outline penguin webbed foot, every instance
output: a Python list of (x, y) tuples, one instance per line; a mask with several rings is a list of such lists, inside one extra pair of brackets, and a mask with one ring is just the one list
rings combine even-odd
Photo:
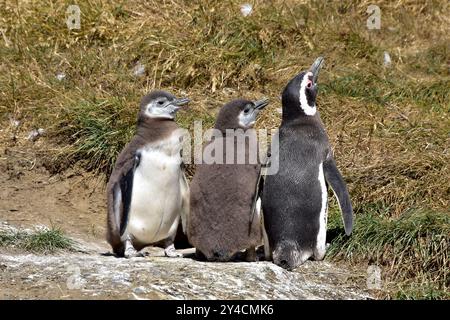
[(143, 257), (144, 256), (142, 252), (137, 251), (133, 245), (133, 244), (132, 240), (130, 236), (127, 236), (127, 239), (125, 240), (124, 247), (125, 248), (123, 254), (124, 257), (128, 259), (131, 258), (139, 257)]
[(133, 246), (128, 246), (124, 252), (124, 257), (128, 259), (138, 257), (144, 257), (144, 255), (143, 253), (136, 250)]
[(165, 256), (171, 258), (179, 258), (184, 256), (181, 253), (177, 252), (175, 248), (173, 243), (171, 244), (165, 248), (164, 249)]

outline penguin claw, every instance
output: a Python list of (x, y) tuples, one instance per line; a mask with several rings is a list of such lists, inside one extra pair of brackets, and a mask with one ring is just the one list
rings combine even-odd
[(145, 256), (140, 252), (139, 252), (135, 249), (132, 247), (130, 247), (126, 249), (124, 255), (125, 258), (129, 259), (130, 258), (141, 257)]
[(182, 254), (177, 252), (173, 244), (164, 249), (165, 256), (167, 257), (174, 258), (179, 258), (184, 256)]

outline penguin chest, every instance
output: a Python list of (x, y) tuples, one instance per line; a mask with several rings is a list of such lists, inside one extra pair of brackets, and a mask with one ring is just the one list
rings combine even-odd
[(166, 238), (176, 230), (182, 202), (181, 195), (180, 182), (182, 173), (180, 169), (181, 162), (180, 151), (180, 146), (169, 140), (165, 146), (149, 146), (140, 150), (140, 162), (134, 172), (132, 193), (127, 232), (138, 242), (144, 244), (151, 244)]

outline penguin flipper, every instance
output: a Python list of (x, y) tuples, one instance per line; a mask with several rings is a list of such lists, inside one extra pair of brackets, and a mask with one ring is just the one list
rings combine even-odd
[(259, 174), (256, 185), (255, 194), (252, 205), (252, 216), (256, 211), (256, 206), (258, 199), (260, 199), (262, 195), (264, 184), (264, 173), (262, 168), (261, 167)]
[[(118, 200), (121, 200), (121, 210), (114, 210), (116, 217), (117, 221), (119, 221), (120, 231), (120, 237), (122, 238), (126, 229), (128, 223), (130, 206), (131, 206), (131, 202), (133, 186), (133, 182), (134, 174), (136, 169), (139, 165), (140, 161), (140, 153), (136, 153), (136, 154), (133, 160), (133, 164), (129, 170), (122, 177), (119, 182), (120, 190), (120, 196)], [(114, 202), (115, 206), (116, 209), (116, 202)]]
[(350, 198), (348, 190), (346, 184), (341, 175), (336, 165), (335, 161), (333, 157), (330, 152), (327, 158), (323, 163), (323, 167), (325, 178), (328, 183), (331, 187), (338, 201), (342, 215), (344, 224), (345, 233), (350, 236), (353, 226), (353, 222), (352, 207)]
[(189, 185), (186, 177), (184, 168), (182, 167), (181, 171), (180, 182), (180, 186), (182, 202), (181, 209), (181, 219), (182, 229), (184, 234), (187, 234), (187, 228), (189, 220), (190, 206), (190, 194)]
[(271, 166), (270, 159), (270, 155), (269, 151), (266, 157), (262, 161), (257, 181), (256, 183), (255, 196), (253, 200), (252, 209), (252, 220), (253, 218), (253, 214), (255, 213), (257, 201), (262, 197), (262, 195), (264, 187), (265, 177), (267, 170), (267, 168)]
[[(266, 169), (270, 164), (270, 159), (268, 156), (263, 162), (263, 163), (260, 168), (259, 174), (256, 182), (255, 191), (252, 205), (250, 218), (249, 225), (249, 229), (248, 233), (251, 234), (251, 231), (254, 219), (255, 214), (257, 214), (258, 208), (258, 200), (260, 201), (259, 206), (261, 205), (262, 191), (263, 193), (265, 179)], [(263, 214), (261, 209), (259, 207), (260, 223), (262, 224), (262, 228), (264, 228), (262, 217)]]

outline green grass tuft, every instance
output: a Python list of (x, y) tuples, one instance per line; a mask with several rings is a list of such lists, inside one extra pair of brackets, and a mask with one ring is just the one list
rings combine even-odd
[(407, 285), (402, 285), (397, 291), (392, 294), (392, 298), (404, 300), (437, 300), (443, 299), (441, 300), (447, 299), (446, 300), (450, 299), (450, 292), (448, 289), (444, 290), (438, 289), (436, 287), (432, 282), (418, 285), (418, 284), (413, 282)]
[[(398, 218), (391, 218), (377, 211), (372, 209), (357, 215), (354, 224), (354, 229), (352, 235), (348, 237), (341, 232), (333, 239), (327, 253), (328, 257), (335, 259), (347, 259), (354, 262), (368, 261), (383, 268), (387, 278), (388, 284), (387, 289), (394, 290), (394, 296), (398, 298), (418, 297), (423, 298), (436, 296), (442, 298), (449, 292), (450, 271), (449, 267), (450, 229), (450, 215), (446, 213), (420, 210), (411, 210), (403, 214)], [(339, 211), (330, 215), (329, 229), (339, 229), (342, 224)]]
[(64, 117), (66, 123), (60, 125), (59, 129), (55, 130), (55, 137), (69, 137), (70, 143), (62, 152), (59, 156), (65, 158), (69, 161), (74, 162), (81, 161), (88, 170), (100, 172), (110, 173), (114, 164), (115, 159), (124, 146), (130, 139), (134, 133), (135, 123), (134, 118), (122, 116), (126, 109), (123, 101), (118, 99), (113, 98), (111, 99), (106, 99), (86, 101), (82, 101), (66, 109)]
[(21, 249), (28, 251), (47, 254), (48, 253), (52, 253), (58, 250), (73, 250), (74, 241), (65, 236), (61, 230), (57, 229), (49, 229), (51, 230), (38, 231), (31, 233), (22, 231), (10, 232), (0, 232), (0, 246), (11, 247)]

